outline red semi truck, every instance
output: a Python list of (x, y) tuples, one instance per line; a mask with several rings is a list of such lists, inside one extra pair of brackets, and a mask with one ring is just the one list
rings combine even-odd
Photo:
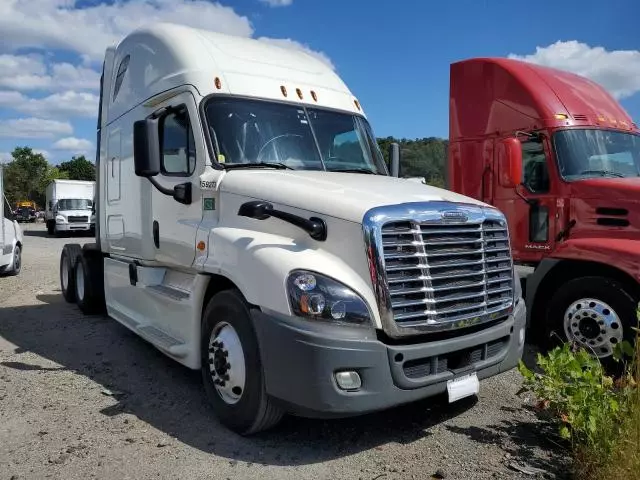
[(556, 339), (576, 341), (586, 346), (597, 356), (608, 362), (616, 345), (624, 339), (633, 339), (633, 326), (637, 325), (636, 310), (640, 294), (640, 131), (626, 112), (601, 86), (581, 76), (506, 58), (476, 58), (452, 64), (450, 68), (450, 113), (447, 185), (450, 190), (478, 199), (502, 209), (508, 219), (513, 259), (520, 264), (536, 268), (526, 279), (525, 290), (530, 335), (548, 345)]

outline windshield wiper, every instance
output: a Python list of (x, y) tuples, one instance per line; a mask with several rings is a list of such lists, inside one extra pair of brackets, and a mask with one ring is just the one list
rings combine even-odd
[(241, 163), (223, 164), (224, 169), (231, 169), (254, 168), (265, 168), (286, 169), (293, 170), (295, 169), (283, 163), (273, 162), (253, 162), (249, 163)]
[(341, 169), (327, 170), (333, 172), (354, 173), (361, 173), (378, 175), (378, 173), (369, 169), (361, 168), (358, 168), (354, 169)]
[(580, 175), (591, 174), (600, 174), (603, 176), (608, 176), (606, 175), (622, 178), (626, 178), (626, 176), (625, 175), (618, 172), (607, 170), (587, 170), (580, 172)]

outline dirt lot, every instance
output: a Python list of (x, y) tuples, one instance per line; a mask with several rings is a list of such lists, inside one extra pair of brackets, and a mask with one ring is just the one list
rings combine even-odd
[(512, 371), (482, 383), (478, 401), (451, 406), (439, 399), (349, 420), (327, 421), (288, 418), (276, 429), (251, 438), (238, 437), (219, 425), (206, 404), (198, 373), (179, 366), (113, 320), (103, 317), (83, 317), (75, 306), (66, 304), (59, 293), (58, 276), (59, 254), (64, 243), (88, 240), (48, 238), (42, 225), (26, 225), (23, 270), (19, 277), (0, 278), (0, 480), (31, 478), (81, 479), (96, 478), (122, 479), (143, 478), (182, 479), (427, 479), (439, 469), (448, 479), (535, 478), (515, 471), (511, 465), (514, 461), (547, 471), (547, 478), (563, 478), (567, 467), (565, 452), (550, 440), (550, 435), (526, 405), (526, 399), (515, 396), (521, 384), (518, 372)]

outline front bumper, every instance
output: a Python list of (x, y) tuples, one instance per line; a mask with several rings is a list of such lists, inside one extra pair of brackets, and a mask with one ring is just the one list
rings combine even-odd
[[(443, 340), (411, 345), (387, 345), (378, 340), (372, 330), (340, 326), (277, 315), (268, 315), (258, 310), (253, 311), (254, 326), (258, 337), (267, 393), (289, 413), (316, 418), (346, 417), (384, 409), (429, 397), (446, 392), (448, 380), (475, 371), (480, 380), (514, 368), (522, 356), (524, 343), (525, 309), (524, 301), (519, 299), (512, 315), (500, 323), (473, 333)], [(358, 371), (363, 386), (357, 391), (345, 391), (338, 388), (334, 374), (342, 370)]]
[(55, 223), (55, 227), (57, 231), (63, 231), (67, 232), (72, 231), (89, 231), (93, 226), (89, 223), (67, 223), (63, 224), (59, 223)]

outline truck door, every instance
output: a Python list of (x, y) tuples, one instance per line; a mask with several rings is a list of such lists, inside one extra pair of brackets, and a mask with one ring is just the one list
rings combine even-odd
[(191, 93), (186, 92), (173, 97), (158, 107), (171, 107), (170, 112), (160, 120), (161, 164), (161, 173), (155, 178), (167, 189), (186, 182), (192, 183), (192, 203), (188, 205), (181, 204), (171, 197), (152, 188), (152, 228), (156, 252), (155, 258), (160, 262), (180, 266), (191, 266), (195, 257), (196, 232), (202, 218), (202, 210), (201, 191), (199, 187), (199, 176), (204, 169), (205, 157), (204, 140), (199, 125), (198, 114), (194, 97)]
[(522, 149), (523, 175), (522, 184), (515, 189), (505, 188), (497, 185), (494, 203), (507, 217), (511, 238), (512, 251), (515, 259), (520, 262), (537, 261), (545, 254), (552, 250), (555, 242), (556, 228), (555, 216), (556, 212), (556, 196), (551, 179), (550, 147), (547, 136), (539, 139), (529, 138), (521, 141)]

